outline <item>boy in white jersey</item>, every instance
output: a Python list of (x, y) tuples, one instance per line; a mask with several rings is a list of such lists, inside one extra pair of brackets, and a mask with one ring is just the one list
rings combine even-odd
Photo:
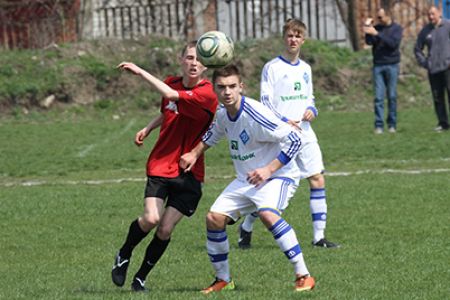
[[(327, 240), (324, 233), (326, 225), (327, 209), (325, 189), (324, 168), (321, 151), (315, 134), (310, 123), (318, 114), (314, 101), (311, 68), (307, 63), (299, 59), (300, 49), (305, 40), (307, 30), (304, 23), (296, 19), (290, 19), (284, 24), (283, 33), (285, 48), (283, 54), (266, 63), (262, 71), (261, 86), (261, 102), (272, 110), (282, 120), (296, 127), (300, 127), (302, 132), (302, 148), (296, 159), (301, 172), (301, 178), (307, 178), (310, 186), (310, 207), (313, 224), (313, 239), (312, 244), (317, 247), (336, 248), (341, 246)], [(251, 234), (256, 217), (255, 213), (247, 215), (240, 227), (239, 247), (245, 249), (250, 247)]]
[(222, 106), (216, 114), (216, 120), (205, 134), (201, 142), (190, 152), (181, 157), (180, 166), (188, 171), (200, 155), (225, 136), (229, 142), (229, 150), (238, 177), (230, 183), (215, 201), (207, 215), (207, 251), (216, 274), (216, 280), (209, 286), (201, 291), (205, 294), (225, 290), (234, 289), (234, 283), (231, 279), (228, 260), (229, 246), (225, 225), (235, 223), (240, 216), (256, 210), (262, 222), (272, 233), (279, 246), (293, 265), (296, 277), (295, 291), (305, 291), (313, 289), (315, 284), (314, 278), (310, 276), (304, 261), (301, 249), (294, 231), (291, 227), (281, 216), (281, 212), (286, 208), (298, 185), (300, 174), (295, 161), (291, 161), (298, 153), (301, 143), (298, 131), (280, 120), (266, 107), (259, 102), (241, 95), (242, 85), (240, 74), (236, 66), (231, 65), (214, 71), (213, 76), (214, 89)]

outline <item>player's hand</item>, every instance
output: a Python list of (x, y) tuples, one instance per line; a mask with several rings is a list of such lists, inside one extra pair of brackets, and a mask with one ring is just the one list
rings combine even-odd
[(136, 145), (140, 147), (141, 146), (144, 144), (144, 139), (148, 136), (149, 132), (147, 129), (148, 128), (144, 128), (142, 129), (136, 133), (134, 142), (135, 142)]
[(141, 68), (137, 66), (133, 63), (129, 62), (121, 62), (116, 68), (120, 69), (121, 70), (125, 70), (130, 72), (136, 75), (140, 75), (142, 70)]
[(251, 184), (256, 185), (254, 186), (259, 186), (265, 182), (271, 175), (269, 168), (264, 167), (262, 168), (256, 169), (247, 173), (247, 181)]
[(183, 170), (184, 168), (184, 172), (189, 172), (195, 164), (197, 160), (197, 156), (192, 152), (188, 152), (188, 153), (183, 154), (180, 159), (179, 165)]
[(302, 118), (302, 121), (308, 121), (308, 122), (312, 121), (315, 117), (314, 112), (309, 109), (307, 109), (304, 114)]
[(301, 131), (300, 122), (302, 121), (296, 120), (290, 120), (290, 119), (286, 122), (290, 125), (296, 129), (300, 131)]

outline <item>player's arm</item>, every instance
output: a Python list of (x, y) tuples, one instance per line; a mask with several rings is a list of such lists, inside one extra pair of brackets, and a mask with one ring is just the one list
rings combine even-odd
[(299, 130), (301, 130), (300, 125), (299, 127), (300, 120), (291, 120), (282, 115), (277, 111), (273, 105), (273, 88), (274, 82), (273, 84), (272, 70), (268, 64), (266, 64), (263, 69), (261, 74), (260, 91), (260, 102), (270, 109), (278, 118)]
[(261, 168), (256, 169), (247, 173), (247, 181), (251, 184), (258, 186), (267, 180), (274, 173), (279, 169), (285, 165), (279, 160), (281, 159), (277, 158), (273, 160), (269, 163), (269, 164)]
[(159, 79), (133, 63), (129, 62), (122, 62), (116, 67), (122, 70), (126, 70), (132, 73), (141, 77), (145, 80), (157, 91), (165, 98), (176, 101), (179, 97), (178, 92)]
[(153, 130), (161, 125), (164, 117), (162, 113), (149, 122), (147, 126), (138, 131), (135, 136), (135, 144), (138, 146), (142, 146), (144, 142), (144, 140), (150, 133)]
[(276, 171), (291, 161), (299, 151), (301, 144), (300, 136), (288, 126), (280, 121), (275, 130), (269, 130), (260, 125), (258, 134), (262, 141), (273, 142), (279, 143), (281, 151), (278, 156), (267, 165), (261, 168), (248, 172), (247, 177), (248, 182), (257, 186), (266, 181)]
[(310, 122), (315, 119), (316, 116), (317, 118), (318, 112), (318, 111), (315, 105), (315, 99), (313, 94), (313, 90), (312, 75), (311, 69), (309, 69), (309, 77), (307, 89), (308, 89), (307, 102), (308, 100), (307, 105), (308, 105), (302, 117), (302, 121), (305, 121)]
[(211, 147), (217, 144), (224, 135), (225, 133), (223, 129), (219, 126), (217, 120), (211, 124), (209, 128), (203, 136), (201, 141), (189, 152), (182, 155), (179, 163), (180, 167), (186, 172), (190, 171), (195, 164), (198, 158)]
[(189, 172), (195, 164), (198, 158), (211, 147), (202, 141), (200, 141), (197, 145), (197, 146), (193, 148), (190, 152), (186, 153), (181, 156), (179, 164), (182, 169), (184, 169), (185, 172)]

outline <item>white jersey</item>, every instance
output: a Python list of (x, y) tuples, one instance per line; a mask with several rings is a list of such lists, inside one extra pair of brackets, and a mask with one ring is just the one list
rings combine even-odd
[[(311, 68), (307, 63), (299, 59), (296, 64), (292, 64), (281, 56), (278, 56), (265, 64), (261, 77), (261, 102), (268, 107), (281, 119), (301, 120), (306, 109), (310, 108), (317, 116), (317, 111), (314, 101)], [(309, 122), (303, 122), (299, 125), (302, 129), (302, 142), (306, 142), (317, 141), (317, 138)]]
[(230, 155), (234, 165), (238, 180), (246, 182), (248, 172), (265, 166), (270, 163), (273, 159), (277, 158), (285, 165), (274, 173), (270, 178), (288, 178), (299, 184), (300, 172), (294, 158), (297, 154), (301, 145), (300, 134), (289, 125), (277, 118), (273, 112), (256, 100), (242, 96), (241, 106), (237, 115), (235, 118), (231, 118), (224, 107), (220, 107), (216, 114), (216, 120), (210, 127), (203, 137), (203, 142), (209, 146), (214, 146), (224, 135), (228, 139)]

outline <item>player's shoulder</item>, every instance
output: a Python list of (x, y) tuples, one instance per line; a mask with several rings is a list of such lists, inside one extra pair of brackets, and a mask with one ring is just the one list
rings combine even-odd
[(223, 104), (219, 104), (216, 111), (216, 119), (221, 119), (225, 117), (227, 113), (227, 111), (224, 105)]
[(196, 86), (197, 87), (207, 87), (212, 89), (213, 87), (212, 82), (205, 78), (201, 80)]
[(282, 58), (281, 60), (280, 56), (278, 56), (274, 58), (265, 63), (264, 67), (262, 68), (266, 69), (270, 69), (276, 67), (276, 65), (282, 63)]
[(300, 66), (306, 70), (311, 71), (311, 66), (305, 61), (301, 59), (299, 59), (299, 66)]
[(168, 76), (164, 81), (165, 83), (169, 85), (173, 85), (178, 83), (182, 83), (182, 77), (180, 76)]
[(253, 112), (257, 112), (257, 114), (272, 116), (273, 112), (266, 106), (260, 102), (252, 98), (245, 96), (244, 98), (244, 102), (243, 107), (244, 111), (251, 112), (249, 113), (253, 114)]

